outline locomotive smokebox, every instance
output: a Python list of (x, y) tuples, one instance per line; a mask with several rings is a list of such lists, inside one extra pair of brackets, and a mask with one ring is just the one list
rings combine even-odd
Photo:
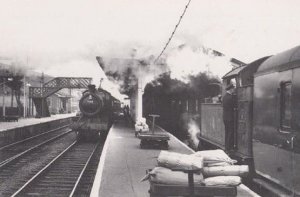
[(80, 111), (86, 116), (91, 117), (95, 116), (100, 112), (104, 105), (103, 100), (104, 99), (100, 98), (96, 93), (95, 95), (95, 85), (94, 88), (94, 92), (92, 89), (91, 91), (89, 86), (89, 91), (85, 93), (81, 99), (80, 98), (79, 105)]
[(96, 90), (95, 85), (91, 84), (88, 85), (88, 90), (93, 93), (95, 93)]

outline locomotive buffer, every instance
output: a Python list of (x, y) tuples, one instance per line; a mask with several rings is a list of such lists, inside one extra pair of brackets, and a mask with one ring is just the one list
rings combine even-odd
[(159, 148), (163, 147), (162, 148), (168, 149), (168, 140), (170, 139), (169, 135), (162, 133), (155, 133), (155, 119), (161, 116), (153, 114), (148, 115), (151, 117), (152, 117), (152, 125), (151, 132), (144, 133), (140, 133), (137, 137), (141, 140), (140, 145), (141, 148), (155, 148), (155, 147)]

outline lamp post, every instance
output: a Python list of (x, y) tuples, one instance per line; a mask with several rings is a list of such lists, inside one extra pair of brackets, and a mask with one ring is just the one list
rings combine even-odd
[(99, 87), (102, 88), (102, 83), (104, 79), (102, 78), (100, 79), (100, 83)]
[(23, 91), (24, 95), (23, 94), (24, 98), (24, 102), (23, 100), (24, 104), (23, 107), (24, 105), (23, 113), (25, 119), (27, 114), (26, 105), (27, 105), (26, 102), (26, 87), (30, 87), (32, 85), (28, 83), (26, 83), (26, 78), (24, 75), (24, 93)]

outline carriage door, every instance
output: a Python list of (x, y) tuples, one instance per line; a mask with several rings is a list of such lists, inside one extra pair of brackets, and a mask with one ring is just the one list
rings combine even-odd
[(237, 89), (237, 108), (236, 133), (236, 140), (237, 152), (242, 158), (246, 159), (251, 157), (252, 155), (252, 148), (251, 144), (252, 140), (252, 129), (253, 115), (252, 111), (253, 101), (253, 86), (242, 86)]
[(292, 174), (293, 190), (294, 194), (300, 195), (300, 142), (300, 76), (300, 67), (293, 69), (292, 84), (293, 87), (291, 91), (291, 110), (292, 118), (291, 116), (292, 130), (292, 134), (290, 137), (289, 144), (292, 150), (291, 157), (292, 162), (291, 163)]

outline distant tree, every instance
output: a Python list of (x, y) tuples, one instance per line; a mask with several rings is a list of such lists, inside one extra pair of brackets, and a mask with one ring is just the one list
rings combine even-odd
[(219, 87), (214, 84), (220, 83), (220, 79), (216, 77), (210, 76), (205, 72), (198, 74), (194, 76), (189, 76), (189, 83), (185, 83), (179, 80), (170, 78), (170, 73), (165, 73), (155, 80), (148, 84), (145, 89), (144, 96), (150, 95), (162, 98), (179, 99), (196, 98), (201, 99), (212, 96), (216, 96), (219, 92)]
[(206, 73), (207, 72), (202, 72), (194, 76), (189, 76), (190, 81), (189, 86), (190, 90), (192, 93), (193, 94), (199, 98), (203, 99), (204, 98), (216, 96), (218, 94), (220, 94), (220, 87), (214, 84), (220, 83), (220, 79), (217, 77), (211, 76)]
[(21, 87), (23, 86), (23, 82), (22, 80), (24, 76), (12, 76), (12, 81), (7, 82), (7, 86), (11, 89), (12, 94), (12, 98), (14, 94), (15, 96), (20, 117), (23, 113), (23, 105), (20, 98), (21, 96)]

